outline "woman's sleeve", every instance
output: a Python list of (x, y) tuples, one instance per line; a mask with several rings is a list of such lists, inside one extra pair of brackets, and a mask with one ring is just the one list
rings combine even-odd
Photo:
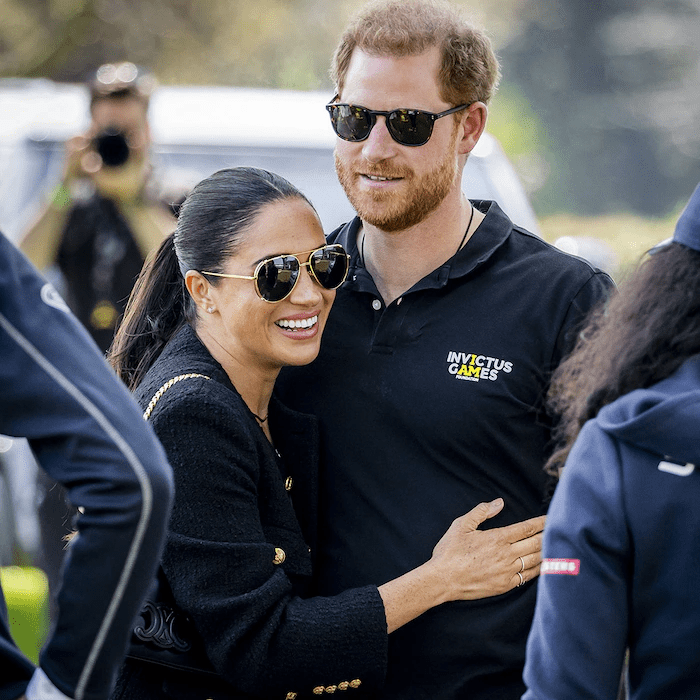
[(591, 421), (582, 430), (568, 459), (550, 507), (544, 534), (542, 571), (538, 582), (536, 611), (528, 641), (524, 679), (528, 689), (522, 700), (558, 700), (566, 699), (609, 700), (617, 696), (627, 639), (628, 620), (627, 597), (627, 576), (629, 568), (629, 545), (621, 482), (621, 467), (616, 443)]
[[(287, 560), (276, 564), (275, 545), (266, 535), (260, 516), (260, 444), (240, 420), (220, 404), (208, 406), (191, 390), (178, 392), (177, 407), (154, 419), (154, 426), (169, 455), (176, 478), (176, 496), (163, 566), (178, 605), (187, 611), (204, 640), (210, 658), (218, 672), (237, 689), (260, 696), (308, 696), (320, 688), (378, 687), (383, 682), (386, 664), (387, 631), (384, 608), (376, 586), (354, 589), (337, 596), (303, 599), (293, 596), (289, 573), (298, 570), (293, 547), (287, 548)], [(299, 543), (302, 534), (298, 530), (278, 535)], [(204, 392), (216, 387), (202, 386)]]

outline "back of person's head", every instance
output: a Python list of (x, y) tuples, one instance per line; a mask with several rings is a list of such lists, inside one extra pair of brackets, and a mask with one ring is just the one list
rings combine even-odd
[(337, 93), (341, 93), (353, 51), (357, 48), (372, 56), (401, 57), (419, 55), (434, 47), (439, 47), (442, 56), (439, 77), (443, 100), (456, 105), (480, 101), (487, 104), (496, 90), (500, 75), (498, 62), (489, 39), (486, 34), (469, 23), (456, 7), (440, 0), (378, 0), (368, 4), (350, 23), (341, 38), (332, 61), (331, 74)]
[(645, 259), (621, 285), (618, 293), (588, 320), (572, 353), (554, 372), (547, 402), (553, 413), (560, 416), (557, 432), (558, 447), (546, 466), (553, 472), (562, 467), (577, 435), (587, 420), (595, 417), (601, 408), (633, 390), (648, 387), (668, 377), (688, 358), (700, 352), (700, 184), (694, 192), (678, 221), (673, 238), (652, 249)]
[(131, 62), (124, 61), (113, 63), (107, 63), (99, 66), (88, 82), (88, 86), (90, 94), (90, 110), (100, 100), (112, 100), (135, 99), (141, 101), (147, 110), (151, 96), (157, 85), (157, 81), (154, 75), (148, 70)]
[[(237, 167), (218, 171), (200, 182), (191, 190), (180, 209), (176, 229), (147, 260), (131, 294), (125, 313), (109, 353), (110, 363), (130, 389), (136, 388), (171, 337), (186, 323), (196, 327), (197, 309), (185, 285), (184, 277), (188, 270), (222, 272), (227, 261), (236, 254), (239, 244), (263, 208), (272, 203), (292, 198), (300, 198), (312, 206), (306, 197), (286, 179), (265, 170), (249, 167)], [(213, 276), (209, 282), (216, 286), (223, 281)]]

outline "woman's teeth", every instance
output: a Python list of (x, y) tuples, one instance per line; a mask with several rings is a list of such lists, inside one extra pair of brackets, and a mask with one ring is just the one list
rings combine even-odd
[(318, 321), (318, 315), (305, 319), (292, 320), (284, 319), (275, 322), (275, 324), (284, 329), (293, 331), (312, 328)]

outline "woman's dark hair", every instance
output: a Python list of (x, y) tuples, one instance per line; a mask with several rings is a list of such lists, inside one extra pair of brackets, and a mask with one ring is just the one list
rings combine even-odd
[(554, 372), (548, 395), (548, 408), (560, 418), (555, 433), (556, 448), (546, 465), (546, 470), (553, 474), (559, 473), (579, 432), (587, 420), (595, 417), (602, 407), (634, 389), (648, 387), (672, 374), (687, 358), (700, 352), (700, 252), (674, 242), (648, 257), (606, 305), (590, 317), (572, 353)]
[[(179, 212), (176, 229), (147, 260), (133, 288), (127, 307), (108, 354), (108, 359), (120, 377), (132, 391), (137, 387), (170, 338), (187, 322), (194, 326), (196, 321), (196, 307), (185, 286), (184, 275), (188, 270), (205, 270), (223, 273), (225, 262), (235, 254), (240, 237), (252, 224), (264, 206), (290, 198), (300, 198), (312, 206), (306, 197), (295, 187), (282, 177), (261, 169), (246, 167), (239, 167), (219, 171), (198, 183), (187, 196)], [(210, 281), (214, 286), (222, 281), (211, 277)]]

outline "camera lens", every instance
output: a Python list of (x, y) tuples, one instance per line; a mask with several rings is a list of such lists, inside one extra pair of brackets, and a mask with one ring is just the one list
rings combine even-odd
[(125, 135), (117, 130), (111, 129), (104, 131), (97, 136), (94, 141), (94, 149), (100, 156), (105, 166), (112, 167), (118, 167), (124, 164), (128, 160), (130, 152), (129, 146)]

